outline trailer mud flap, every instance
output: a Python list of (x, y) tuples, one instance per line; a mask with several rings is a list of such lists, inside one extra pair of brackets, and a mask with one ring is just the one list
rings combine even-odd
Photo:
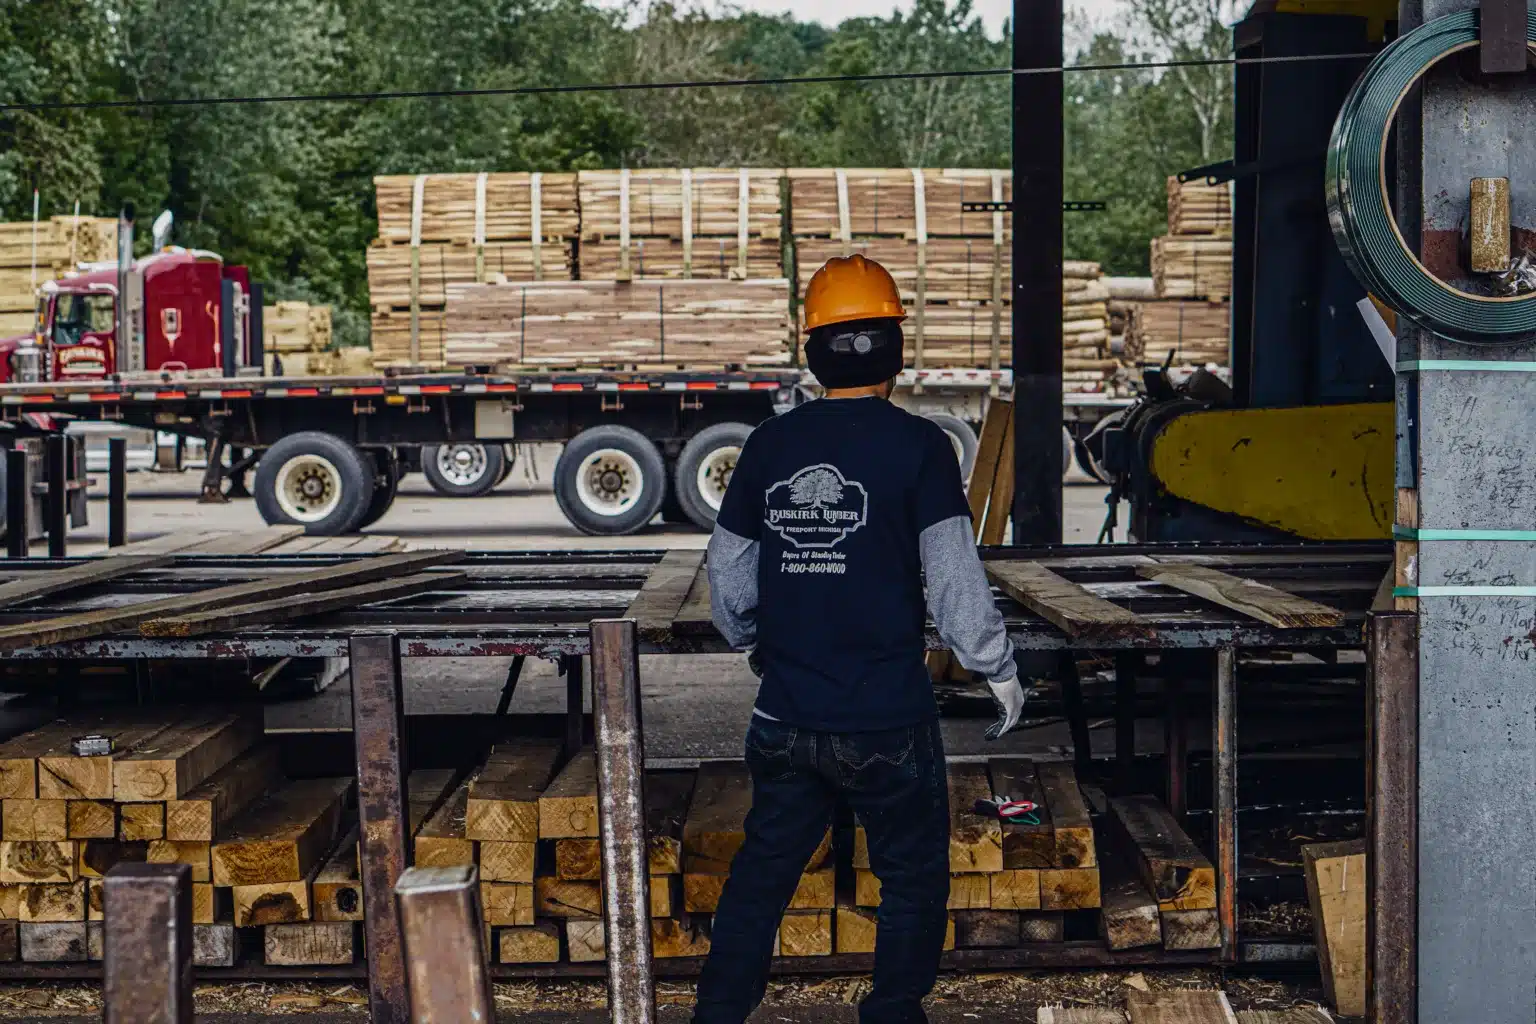
[(514, 439), (514, 418), (515, 404), (506, 399), (475, 401), (475, 430), (474, 435), (477, 440), (496, 440), (509, 441)]

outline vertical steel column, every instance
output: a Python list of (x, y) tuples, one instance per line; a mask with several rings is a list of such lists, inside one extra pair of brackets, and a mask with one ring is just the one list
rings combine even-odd
[(126, 863), (115, 866), (104, 878), (104, 1019), (107, 1024), (189, 1024), (193, 1023), (191, 869), (185, 864)]
[(401, 875), (394, 889), (408, 970), (411, 1024), (463, 1024), (467, 1022), (495, 1022), (494, 998), (488, 969), (478, 871), (473, 865), (435, 868), (410, 868)]
[(403, 702), (398, 637), (393, 634), (352, 636), (349, 647), (364, 906), (364, 919), (371, 1019), (375, 1024), (405, 1024), (410, 1020), (402, 940), (394, 905), (394, 887), (407, 866)]
[(118, 547), (126, 545), (126, 511), (127, 507), (126, 490), (126, 469), (127, 457), (126, 438), (109, 438), (108, 539), (108, 547)]
[(1222, 957), (1225, 962), (1235, 962), (1237, 943), (1236, 891), (1237, 885), (1237, 802), (1238, 760), (1236, 742), (1237, 695), (1236, 686), (1236, 651), (1232, 648), (1221, 648), (1216, 653), (1215, 663), (1212, 749), (1213, 781), (1213, 815), (1215, 842), (1218, 911)]
[(1081, 681), (1074, 651), (1069, 648), (1061, 652), (1058, 661), (1063, 708), (1073, 743), (1075, 768), (1080, 776), (1086, 777), (1092, 766), (1091, 738), (1083, 701)]
[(1368, 750), (1367, 833), (1370, 845), (1367, 860), (1367, 1019), (1376, 1024), (1417, 1024), (1418, 785), (1418, 687), (1419, 683), (1417, 615), (1409, 613), (1372, 614), (1368, 624)]
[(1164, 690), (1166, 783), (1165, 800), (1170, 811), (1181, 822), (1185, 821), (1187, 810), (1187, 726), (1182, 691), (1182, 666), (1166, 653), (1161, 660)]
[(7, 556), (13, 558), (25, 558), (29, 552), (29, 535), (28, 512), (30, 501), (27, 467), (28, 454), (18, 441), (16, 446), (6, 452), (6, 477), (7, 497), (6, 504)]
[(571, 655), (564, 659), (566, 687), (565, 753), (568, 758), (581, 750), (584, 744), (585, 724), (585, 693), (583, 663), (580, 655)]
[(599, 807), (610, 1014), (614, 1024), (655, 1024), (656, 1008), (653, 977), (647, 847), (643, 839), (645, 831), (643, 777), (644, 753), (636, 623), (633, 619), (592, 621), (590, 629), (593, 676)]
[(1115, 660), (1116, 684), (1116, 723), (1115, 728), (1116, 750), (1116, 776), (1124, 792), (1131, 781), (1135, 757), (1135, 732), (1137, 717), (1137, 669), (1140, 655), (1132, 650), (1116, 653)]
[(49, 558), (62, 558), (67, 556), (69, 453), (70, 439), (62, 434), (51, 434), (47, 437), (45, 450), (47, 483), (46, 502), (46, 520)]
[(1012, 364), (1014, 376), (1015, 486), (1012, 507), (1014, 544), (1062, 542), (1062, 385), (1063, 141), (1063, 0), (1013, 0), (1012, 151), (1013, 178), (1012, 305)]

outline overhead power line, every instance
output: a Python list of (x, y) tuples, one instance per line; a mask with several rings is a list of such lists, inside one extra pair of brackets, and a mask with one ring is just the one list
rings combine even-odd
[(986, 78), (1078, 72), (1134, 71), (1223, 66), (1241, 66), (1367, 59), (1375, 56), (1378, 51), (1350, 53), (1244, 58), (1230, 57), (1142, 62), (1085, 63), (1041, 68), (997, 68), (763, 78), (748, 78), (658, 82), (578, 84), (469, 89), (379, 91), (336, 93), (154, 98), (0, 104), (0, 114), (10, 111), (40, 112), (51, 111), (196, 107), (316, 103), (366, 103), (399, 100), (525, 97), (555, 95), (671, 91), (697, 89), (893, 82), (923, 80)]

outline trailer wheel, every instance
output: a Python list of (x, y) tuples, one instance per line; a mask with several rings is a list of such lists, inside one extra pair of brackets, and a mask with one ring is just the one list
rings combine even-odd
[(637, 430), (617, 425), (604, 425), (585, 430), (567, 443), (555, 467), (554, 494), (564, 516), (578, 529), (587, 534), (616, 535), (629, 534), (647, 525), (656, 515), (666, 494), (665, 463), (656, 446)]
[(705, 428), (689, 440), (678, 457), (674, 478), (674, 486), (681, 509), (693, 523), (705, 530), (711, 530), (743, 447), (753, 428), (744, 423), (721, 423)]
[(979, 442), (975, 431), (963, 420), (953, 415), (941, 413), (931, 413), (926, 417), (942, 429), (950, 439), (960, 466), (962, 480), (968, 479), (976, 460)]
[(357, 529), (365, 529), (380, 520), (390, 509), (397, 495), (399, 479), (402, 475), (390, 459), (376, 478), (373, 496), (365, 513), (358, 524)]
[(457, 497), (477, 497), (489, 493), (502, 479), (507, 468), (505, 456), (501, 446), (460, 443), (424, 446), (421, 453), (423, 473), (434, 490), (443, 495)]
[(498, 485), (511, 475), (517, 455), (516, 445), (508, 443), (501, 446), (504, 457), (504, 464), (497, 483)]
[(369, 510), (375, 492), (375, 469), (368, 457), (352, 445), (331, 434), (309, 430), (280, 439), (262, 454), (255, 476), (255, 500), (263, 519), (269, 524), (302, 524), (309, 535), (332, 536), (355, 531)]

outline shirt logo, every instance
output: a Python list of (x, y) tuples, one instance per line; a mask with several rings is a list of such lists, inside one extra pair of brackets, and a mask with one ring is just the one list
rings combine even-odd
[(766, 524), (796, 549), (830, 549), (867, 522), (868, 493), (860, 482), (847, 480), (835, 465), (818, 464), (803, 468), (788, 479), (778, 482), (768, 489), (765, 496)]

